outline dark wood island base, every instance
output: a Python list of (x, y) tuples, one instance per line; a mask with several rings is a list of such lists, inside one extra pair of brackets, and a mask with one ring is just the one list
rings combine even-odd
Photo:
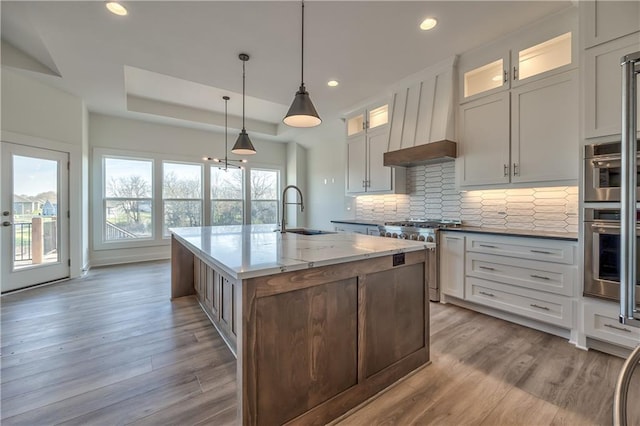
[(428, 249), (404, 253), (394, 260), (392, 255), (239, 280), (206, 259), (201, 258), (172, 236), (172, 298), (196, 294), (202, 307), (237, 357), (238, 419), (242, 425), (271, 425), (282, 424), (321, 425), (343, 414), (417, 368), (429, 362), (429, 303), (428, 299), (429, 257)]

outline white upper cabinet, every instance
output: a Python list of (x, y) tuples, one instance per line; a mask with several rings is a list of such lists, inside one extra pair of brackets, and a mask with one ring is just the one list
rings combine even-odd
[(465, 186), (508, 183), (510, 178), (510, 144), (509, 121), (510, 101), (508, 92), (503, 92), (484, 97), (462, 105), (460, 109), (460, 136), (459, 157), (457, 168), (461, 175), (461, 184)]
[[(522, 34), (518, 34), (460, 58), (461, 103), (459, 110), (459, 157), (457, 161), (457, 173), (460, 186), (473, 188), (525, 184), (547, 185), (572, 183), (578, 178), (579, 102), (578, 74), (573, 31), (577, 26), (574, 9), (571, 14), (559, 15)], [(500, 55), (508, 45), (510, 55)]]
[(579, 2), (580, 10), (581, 32), (583, 35), (583, 47), (588, 48), (640, 31), (640, 2), (634, 1), (588, 0)]
[(454, 110), (454, 74), (455, 58), (451, 58), (405, 79), (394, 86), (391, 104), (391, 110), (389, 140), (389, 152), (443, 140), (454, 140), (455, 136)]
[(608, 1), (596, 0), (580, 2), (580, 12), (584, 61), (583, 73), (584, 85), (584, 134), (586, 138), (621, 135), (621, 112), (622, 98), (621, 77), (622, 73), (620, 63), (623, 56), (640, 50), (640, 1)]
[(366, 109), (359, 110), (346, 117), (347, 151), (346, 194), (402, 193), (406, 191), (405, 171), (401, 169), (396, 170), (383, 165), (383, 154), (388, 151), (389, 131), (389, 103), (378, 103)]
[(551, 18), (546, 25), (540, 25), (528, 30), (524, 33), (500, 40), (487, 48), (462, 55), (460, 62), (460, 102), (462, 103), (501, 91), (569, 70), (577, 66), (577, 42), (574, 36), (577, 25), (574, 12), (571, 17), (567, 12), (568, 19), (563, 15)]
[(540, 182), (570, 180), (576, 179), (578, 175), (578, 149), (579, 129), (578, 86), (577, 69), (523, 85), (511, 91), (511, 181), (515, 183), (524, 182)]

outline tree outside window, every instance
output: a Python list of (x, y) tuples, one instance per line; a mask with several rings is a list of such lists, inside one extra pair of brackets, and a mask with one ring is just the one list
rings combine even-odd
[(202, 165), (168, 162), (163, 162), (163, 215), (164, 219), (163, 230), (163, 235), (168, 236), (169, 232), (168, 229), (172, 227), (186, 227), (201, 226), (202, 222)]
[(109, 241), (140, 238), (152, 238), (152, 225), (153, 221), (152, 204), (152, 180), (153, 160), (128, 159), (104, 157), (104, 207), (105, 211), (104, 240)]

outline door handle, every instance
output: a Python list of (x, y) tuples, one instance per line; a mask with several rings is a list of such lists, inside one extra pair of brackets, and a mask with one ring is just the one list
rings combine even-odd
[(4, 221), (3, 223), (2, 221), (2, 226), (3, 226), (7, 227), (12, 225), (12, 223), (8, 221)]

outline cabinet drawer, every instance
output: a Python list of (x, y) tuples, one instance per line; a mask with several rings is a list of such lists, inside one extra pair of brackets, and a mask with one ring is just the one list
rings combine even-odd
[(570, 298), (543, 293), (468, 276), (466, 282), (466, 296), (469, 301), (548, 323), (567, 328), (572, 328), (572, 302)]
[(597, 339), (616, 344), (629, 348), (633, 348), (637, 346), (640, 341), (640, 328), (620, 324), (618, 319), (619, 313), (619, 308), (616, 303), (584, 302), (584, 329), (586, 335)]
[(466, 264), (467, 275), (500, 282), (530, 289), (544, 291), (567, 296), (573, 296), (576, 279), (576, 268), (569, 265), (529, 260), (472, 252), (467, 255)]
[(498, 255), (565, 264), (575, 264), (575, 244), (567, 241), (550, 240), (537, 238), (505, 237), (486, 235), (479, 235), (477, 236), (468, 236), (466, 242), (466, 250), (469, 252), (475, 252)]

